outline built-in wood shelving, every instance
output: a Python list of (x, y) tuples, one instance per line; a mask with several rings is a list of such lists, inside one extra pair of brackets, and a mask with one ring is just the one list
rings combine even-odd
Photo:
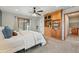
[(60, 39), (61, 37), (61, 26), (62, 14), (62, 10), (60, 10), (46, 14), (44, 18), (45, 18), (44, 22), (45, 26), (45, 35), (47, 36), (54, 37)]

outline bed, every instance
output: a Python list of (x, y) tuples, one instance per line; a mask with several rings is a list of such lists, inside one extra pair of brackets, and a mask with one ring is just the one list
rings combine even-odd
[(46, 42), (42, 34), (37, 32), (31, 31), (21, 31), (16, 33), (18, 33), (18, 35), (16, 36), (14, 36), (8, 39), (3, 39), (1, 40), (0, 38), (0, 42), (3, 42), (1, 43), (0, 44), (0, 52), (6, 53), (10, 52), (8, 53), (12, 53), (20, 50), (24, 48), (25, 49), (31, 48), (31, 47), (41, 43), (42, 46), (46, 44)]
[[(25, 37), (22, 37), (26, 40), (24, 40), (25, 44), (25, 49), (29, 48), (29, 46), (33, 46), (41, 43), (42, 46), (46, 44), (46, 42), (43, 35), (41, 33), (33, 31), (22, 31), (19, 33)], [(30, 42), (31, 42), (31, 43), (30, 44)]]

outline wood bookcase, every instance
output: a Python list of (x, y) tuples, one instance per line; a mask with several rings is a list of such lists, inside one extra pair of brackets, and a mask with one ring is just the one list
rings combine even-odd
[(46, 14), (44, 18), (45, 18), (44, 23), (45, 27), (44, 25), (44, 32), (45, 30), (44, 34), (49, 37), (54, 37), (58, 39), (62, 38), (61, 37), (61, 26), (62, 14), (62, 10), (57, 10), (57, 11), (49, 13)]

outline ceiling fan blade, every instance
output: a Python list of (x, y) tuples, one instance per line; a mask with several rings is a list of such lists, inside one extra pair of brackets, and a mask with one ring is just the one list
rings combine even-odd
[(41, 16), (41, 14), (37, 13), (36, 14)]
[(38, 10), (40, 11), (36, 11), (39, 12), (43, 12), (43, 10)]

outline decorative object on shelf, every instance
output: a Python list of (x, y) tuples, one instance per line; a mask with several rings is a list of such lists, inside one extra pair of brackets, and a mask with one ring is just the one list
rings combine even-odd
[(54, 20), (53, 22), (52, 20), (52, 29), (57, 30), (59, 29), (60, 25), (59, 21), (58, 20)]
[(51, 28), (51, 15), (47, 15), (49, 16), (45, 16), (45, 27), (47, 27)]
[(60, 39), (61, 39), (61, 26), (62, 22), (61, 24), (62, 20), (62, 10), (57, 10), (57, 11), (45, 14), (44, 17), (45, 21), (44, 19), (45, 28), (44, 26), (45, 30), (45, 35), (50, 37), (54, 37)]
[(48, 19), (51, 19), (51, 16), (49, 14)]
[(45, 21), (45, 27), (51, 27), (51, 21)]
[(47, 16), (45, 16), (44, 19), (47, 19)]

